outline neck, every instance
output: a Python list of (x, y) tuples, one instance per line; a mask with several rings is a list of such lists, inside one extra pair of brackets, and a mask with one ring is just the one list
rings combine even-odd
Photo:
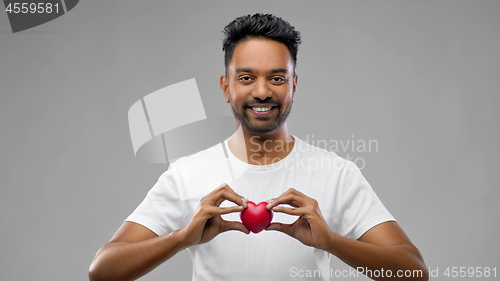
[(257, 134), (251, 133), (244, 129), (239, 125), (235, 133), (228, 142), (229, 148), (234, 155), (241, 160), (249, 164), (258, 165), (268, 165), (279, 161), (286, 157), (290, 153), (294, 146), (295, 140), (287, 131), (286, 121), (281, 128), (274, 132), (266, 134)]

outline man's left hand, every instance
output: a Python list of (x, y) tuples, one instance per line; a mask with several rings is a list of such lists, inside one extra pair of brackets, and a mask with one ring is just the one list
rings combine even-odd
[[(272, 223), (264, 230), (274, 230), (283, 232), (295, 238), (306, 245), (325, 250), (329, 249), (329, 242), (332, 234), (322, 215), (317, 201), (292, 188), (291, 188), (277, 198), (269, 200), (268, 201), (267, 209), (275, 212), (279, 212), (291, 215), (301, 216), (292, 224)], [(292, 207), (278, 206), (282, 204), (287, 204)]]

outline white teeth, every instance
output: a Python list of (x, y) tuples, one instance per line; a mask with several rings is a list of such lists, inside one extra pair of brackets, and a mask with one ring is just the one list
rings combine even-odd
[(272, 107), (252, 107), (253, 110), (259, 112), (263, 112), (268, 111), (272, 109)]

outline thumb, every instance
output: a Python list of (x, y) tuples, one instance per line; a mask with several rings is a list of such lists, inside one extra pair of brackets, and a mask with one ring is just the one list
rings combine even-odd
[(277, 223), (272, 223), (267, 227), (264, 229), (267, 231), (273, 230), (282, 232), (289, 235), (293, 237), (292, 232), (291, 225), (287, 224)]
[(231, 221), (227, 221), (223, 220), (221, 226), (221, 232), (235, 230), (243, 232), (247, 234), (251, 233), (250, 232), (241, 222)]

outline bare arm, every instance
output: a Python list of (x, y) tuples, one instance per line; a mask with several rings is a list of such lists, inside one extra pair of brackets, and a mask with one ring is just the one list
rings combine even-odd
[(183, 249), (187, 247), (183, 242), (178, 230), (162, 236), (158, 236), (153, 232), (144, 226), (131, 222), (124, 222), (110, 241), (97, 252), (96, 256), (89, 269), (89, 277), (91, 281), (106, 280), (135, 280), (149, 272), (174, 255)]
[[(283, 232), (297, 239), (306, 245), (324, 250), (336, 256), (354, 268), (363, 268), (365, 274), (369, 270), (374, 271), (391, 270), (392, 276), (387, 278), (387, 275), (377, 277), (366, 275), (375, 280), (428, 280), (428, 271), (420, 253), (396, 222), (386, 222), (378, 225), (369, 230), (357, 240), (348, 239), (332, 232), (326, 223), (319, 208), (318, 202), (294, 189), (290, 189), (279, 197), (273, 200), (268, 204), (267, 208), (277, 212), (301, 216), (292, 224), (271, 223), (265, 230), (275, 230)], [(412, 270), (412, 276), (397, 278), (398, 270)], [(293, 208), (278, 206), (281, 204), (289, 204)]]
[[(223, 220), (220, 215), (235, 212), (241, 212), (246, 206), (246, 202), (227, 185), (223, 184), (201, 200), (198, 208), (188, 224), (183, 228), (158, 237), (154, 232), (143, 226), (132, 222), (125, 222), (118, 230), (111, 240), (97, 252), (96, 256), (89, 269), (89, 277), (91, 281), (134, 280), (146, 274), (182, 250), (190, 246), (208, 242), (220, 233), (231, 230), (237, 230), (248, 234), (249, 230), (240, 222), (232, 222)], [(226, 200), (232, 201), (240, 206), (228, 207), (219, 207), (221, 203)]]
[[(389, 221), (378, 225), (366, 232), (360, 239), (356, 240), (345, 238), (333, 233), (331, 235), (328, 251), (336, 256), (354, 268), (361, 268), (361, 272), (366, 274), (369, 269), (372, 273), (366, 275), (375, 280), (428, 280), (428, 271), (421, 255), (417, 248), (413, 245), (406, 235), (397, 223), (393, 221)], [(373, 271), (378, 270), (379, 274), (383, 268), (386, 274), (377, 278)], [(388, 269), (391, 271), (391, 277), (387, 273)]]

